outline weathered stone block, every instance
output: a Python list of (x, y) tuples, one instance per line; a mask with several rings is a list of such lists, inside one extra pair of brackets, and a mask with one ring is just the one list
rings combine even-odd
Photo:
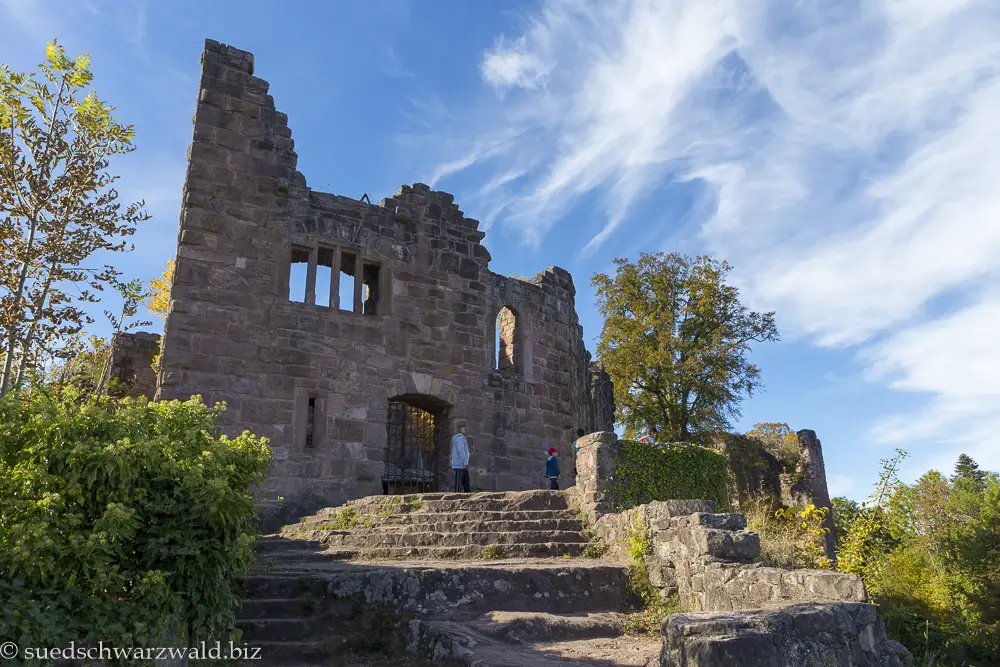
[(663, 646), (660, 662), (662, 667), (684, 667), (690, 665), (710, 665), (714, 667), (813, 667), (820, 664), (829, 667), (901, 667), (911, 664), (909, 654), (901, 645), (886, 638), (884, 626), (870, 605), (859, 603), (808, 603), (753, 611), (676, 614), (665, 617), (661, 627)]

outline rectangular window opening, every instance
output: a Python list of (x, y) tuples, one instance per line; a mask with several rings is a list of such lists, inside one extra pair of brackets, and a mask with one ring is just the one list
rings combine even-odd
[(315, 304), (326, 307), (333, 307), (331, 290), (334, 260), (334, 250), (330, 248), (318, 247), (315, 295)]
[(288, 296), (289, 301), (306, 303), (307, 279), (310, 250), (311, 249), (299, 246), (292, 246), (291, 262), (290, 266), (288, 286), (289, 289)]
[(380, 294), (379, 289), (380, 267), (376, 265), (364, 265), (363, 270), (363, 313), (367, 315), (376, 315), (378, 311)]
[(316, 407), (316, 397), (309, 397), (308, 401), (306, 427), (305, 438), (305, 447), (310, 448), (314, 447), (316, 428), (316, 418), (317, 414)]
[(354, 253), (343, 252), (341, 256), (341, 270), (339, 292), (339, 309), (350, 312), (354, 311), (355, 285), (355, 277), (357, 265), (357, 257)]

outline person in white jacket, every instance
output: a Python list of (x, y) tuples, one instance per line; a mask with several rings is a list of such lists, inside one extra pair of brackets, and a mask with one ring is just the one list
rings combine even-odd
[(467, 427), (464, 423), (458, 422), (456, 430), (458, 431), (452, 436), (451, 443), (450, 465), (454, 473), (454, 491), (457, 492), (463, 491), (467, 493), (471, 491), (470, 486), (470, 481), (467, 468), (469, 461), (469, 449), (468, 442), (466, 437)]

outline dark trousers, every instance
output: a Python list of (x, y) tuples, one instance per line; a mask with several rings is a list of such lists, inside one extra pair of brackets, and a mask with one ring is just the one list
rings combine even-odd
[(550, 490), (559, 490), (558, 478), (551, 478), (549, 479), (550, 483)]
[(453, 469), (454, 475), (454, 491), (459, 492), (463, 491), (467, 493), (471, 492), (469, 474), (467, 469)]

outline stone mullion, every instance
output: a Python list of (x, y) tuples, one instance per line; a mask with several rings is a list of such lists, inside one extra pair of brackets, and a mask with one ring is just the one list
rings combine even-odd
[(313, 246), (310, 251), (309, 256), (306, 281), (306, 304), (315, 305), (316, 295), (316, 280), (318, 256), (318, 246)]
[(363, 254), (357, 253), (355, 261), (355, 272), (353, 313), (363, 313), (363, 277), (364, 273)]
[(339, 296), (340, 282), (341, 250), (339, 247), (332, 250), (333, 255), (331, 263), (330, 294), (330, 308), (340, 308), (340, 294)]

